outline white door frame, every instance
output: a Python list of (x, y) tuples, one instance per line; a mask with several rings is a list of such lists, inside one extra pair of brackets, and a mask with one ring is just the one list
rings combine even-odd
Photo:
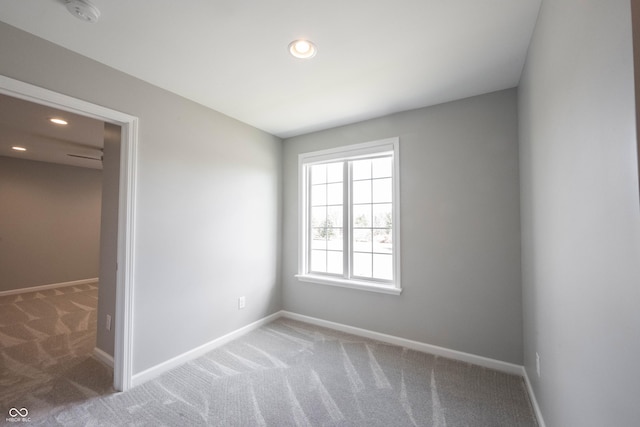
[(136, 169), (137, 165), (136, 157), (138, 138), (138, 118), (136, 117), (49, 90), (0, 75), (0, 93), (25, 100), (122, 126), (121, 142), (119, 196), (118, 231), (116, 301), (115, 324), (114, 371), (114, 388), (119, 391), (125, 391), (132, 387), (132, 339), (134, 260)]

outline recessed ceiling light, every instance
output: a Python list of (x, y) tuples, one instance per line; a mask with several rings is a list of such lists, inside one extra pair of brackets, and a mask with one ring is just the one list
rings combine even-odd
[(69, 123), (65, 120), (60, 118), (50, 118), (49, 121), (56, 124), (61, 125), (66, 125)]
[(289, 51), (293, 56), (297, 58), (306, 59), (314, 57), (317, 53), (317, 49), (315, 45), (311, 42), (307, 40), (299, 39), (300, 40), (295, 40), (289, 44)]
[(12, 149), (16, 151), (26, 151), (26, 148), (19, 146), (12, 146)]

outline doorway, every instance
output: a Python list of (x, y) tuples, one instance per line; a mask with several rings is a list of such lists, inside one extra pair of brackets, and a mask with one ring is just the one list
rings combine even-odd
[(119, 391), (126, 391), (131, 387), (132, 369), (132, 305), (134, 250), (136, 153), (138, 136), (138, 119), (133, 116), (61, 94), (0, 75), (0, 94), (2, 94), (102, 121), (107, 124), (120, 126), (119, 178), (118, 195), (116, 254), (116, 274), (115, 313), (112, 325), (114, 329), (114, 354), (113, 358), (114, 378), (114, 388)]

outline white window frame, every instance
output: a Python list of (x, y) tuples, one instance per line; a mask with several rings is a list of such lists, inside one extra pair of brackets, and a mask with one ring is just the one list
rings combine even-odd
[[(299, 154), (298, 159), (298, 199), (299, 203), (298, 222), (298, 235), (299, 239), (298, 254), (298, 273), (296, 277), (301, 281), (397, 295), (402, 292), (401, 284), (400, 225), (400, 196), (399, 137), (385, 139), (318, 151)], [(393, 226), (392, 230), (393, 280), (389, 281), (374, 279), (358, 279), (326, 274), (310, 272), (310, 227), (309, 222), (310, 212), (309, 194), (310, 190), (309, 175), (310, 167), (316, 164), (327, 163), (332, 161), (351, 160), (373, 156), (392, 152), (393, 163), (392, 182), (393, 189), (392, 206)], [(346, 243), (345, 252), (350, 260), (352, 256), (351, 241), (351, 234), (352, 224), (346, 222), (343, 226), (343, 235)], [(346, 202), (347, 198), (345, 193), (344, 211), (351, 208)], [(345, 187), (350, 187), (351, 183), (347, 182)]]

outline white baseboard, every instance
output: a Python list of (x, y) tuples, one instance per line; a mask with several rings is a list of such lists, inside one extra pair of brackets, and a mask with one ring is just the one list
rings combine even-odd
[(435, 355), (473, 364), (511, 374), (522, 376), (524, 371), (522, 366), (485, 357), (428, 344), (368, 330), (328, 321), (299, 314), (286, 311), (280, 313), (284, 317), (356, 335), (380, 341)]
[(539, 427), (546, 427), (544, 420), (533, 389), (527, 371), (523, 366), (523, 374), (526, 385), (528, 392), (534, 411)]
[(166, 372), (187, 362), (197, 358), (212, 350), (225, 344), (241, 336), (275, 320), (281, 316), (281, 312), (277, 312), (245, 326), (177, 356), (143, 371), (133, 375), (132, 380), (132, 386), (134, 387), (157, 377)]
[(23, 293), (40, 291), (58, 288), (77, 285), (80, 285), (98, 282), (100, 280), (97, 278), (88, 278), (90, 279), (85, 279), (73, 281), (57, 283), (37, 286), (25, 288), (9, 290), (4, 291), (0, 291), (0, 297), (5, 296), (19, 294)]
[(115, 367), (114, 366), (114, 360), (113, 356), (112, 356), (100, 349), (96, 347), (95, 347), (93, 351), (93, 356), (99, 361), (111, 368)]

